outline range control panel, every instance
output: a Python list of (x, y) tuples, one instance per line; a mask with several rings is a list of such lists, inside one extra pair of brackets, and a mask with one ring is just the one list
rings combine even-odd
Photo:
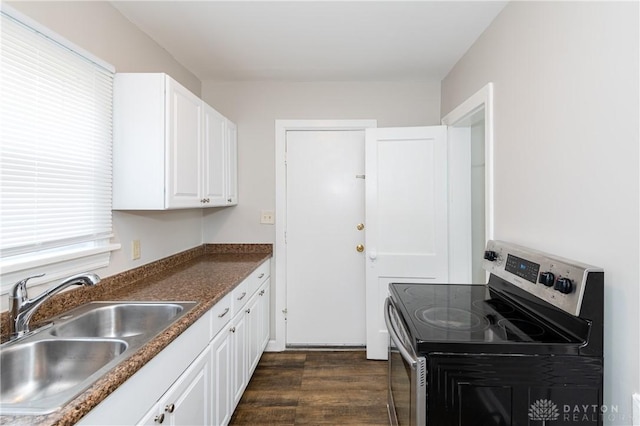
[(489, 240), (484, 255), (483, 266), (485, 270), (573, 315), (579, 315), (588, 275), (592, 272), (601, 272), (602, 269), (523, 247), (502, 241)]

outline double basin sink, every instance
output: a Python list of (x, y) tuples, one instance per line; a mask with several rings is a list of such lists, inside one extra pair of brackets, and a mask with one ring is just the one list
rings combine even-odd
[(131, 355), (195, 306), (197, 302), (90, 302), (55, 318), (52, 323), (34, 331), (26, 336), (0, 345), (0, 415), (23, 414), (45, 414), (59, 409), (94, 383), (106, 373)]

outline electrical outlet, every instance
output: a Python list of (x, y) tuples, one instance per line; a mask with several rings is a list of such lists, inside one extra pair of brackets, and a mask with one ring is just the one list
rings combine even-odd
[(133, 240), (131, 244), (131, 256), (132, 260), (135, 260), (140, 259), (141, 255), (141, 251), (140, 240)]
[(261, 214), (261, 219), (260, 223), (263, 224), (274, 224), (275, 222), (275, 216), (273, 211), (262, 211)]

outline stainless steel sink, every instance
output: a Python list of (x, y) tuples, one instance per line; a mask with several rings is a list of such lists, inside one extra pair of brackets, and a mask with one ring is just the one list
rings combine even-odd
[(127, 349), (127, 343), (120, 340), (39, 340), (14, 345), (2, 350), (0, 354), (0, 364), (2, 368), (2, 374), (0, 378), (1, 404), (22, 404), (26, 402), (38, 403), (66, 392), (84, 381), (121, 354)]
[(70, 311), (53, 319), (53, 324), (35, 331), (19, 339), (0, 345), (0, 415), (11, 414), (41, 414), (51, 412), (63, 406), (165, 329), (180, 318), (195, 306), (197, 302), (92, 302)]
[(94, 337), (119, 338), (147, 334), (152, 331), (165, 328), (170, 323), (181, 313), (186, 309), (183, 305), (175, 303), (149, 303), (103, 304), (97, 302), (86, 305), (73, 313), (75, 317), (53, 328), (51, 334), (56, 336), (67, 337)]

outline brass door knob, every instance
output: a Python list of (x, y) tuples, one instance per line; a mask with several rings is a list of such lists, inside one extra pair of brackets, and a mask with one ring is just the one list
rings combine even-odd
[(364, 224), (362, 223), (360, 223), (356, 226), (357, 230), (361, 230), (360, 231), (364, 229)]
[(360, 244), (359, 243), (356, 247), (356, 250), (359, 252), (363, 252), (364, 250), (364, 245)]

